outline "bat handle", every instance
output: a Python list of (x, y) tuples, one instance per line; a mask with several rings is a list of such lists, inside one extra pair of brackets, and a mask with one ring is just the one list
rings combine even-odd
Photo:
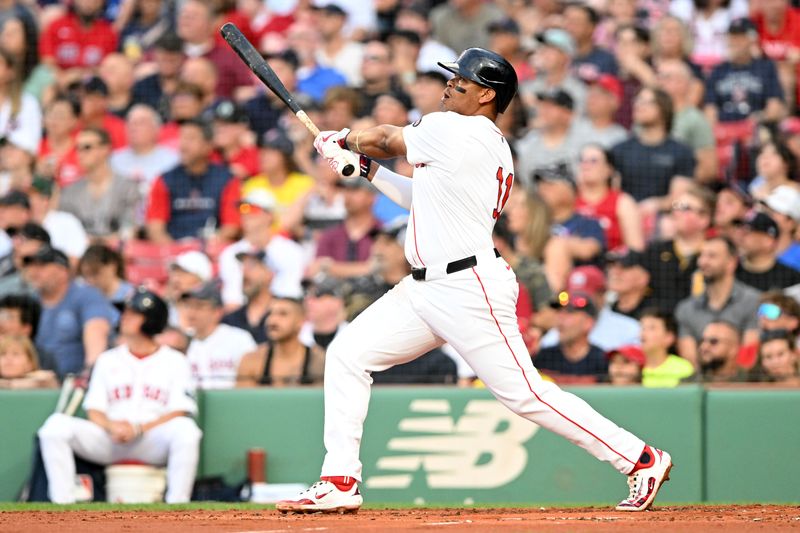
[(315, 138), (320, 132), (319, 128), (318, 128), (304, 110), (301, 109), (296, 112), (297, 117), (306, 127)]

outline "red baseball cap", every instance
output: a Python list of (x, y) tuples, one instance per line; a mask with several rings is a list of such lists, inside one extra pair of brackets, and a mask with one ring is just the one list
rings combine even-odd
[(629, 361), (636, 363), (641, 366), (644, 366), (645, 362), (645, 357), (641, 347), (634, 345), (626, 345), (610, 350), (606, 354), (607, 358), (610, 359), (616, 354), (620, 354)]
[(580, 292), (592, 295), (605, 291), (606, 287), (606, 281), (605, 276), (599, 268), (593, 265), (585, 265), (574, 268), (568, 277), (566, 287), (567, 292)]
[(586, 80), (586, 83), (592, 85), (596, 85), (608, 92), (616, 96), (621, 101), (624, 95), (623, 87), (621, 81), (615, 76), (608, 74), (602, 74), (593, 79)]

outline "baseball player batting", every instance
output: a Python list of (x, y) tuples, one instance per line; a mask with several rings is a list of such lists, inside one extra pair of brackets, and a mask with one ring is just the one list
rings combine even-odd
[(88, 415), (88, 420), (57, 413), (50, 416), (38, 432), (43, 460), (48, 480), (50, 499), (55, 503), (74, 503), (75, 469), (74, 453), (84, 459), (101, 464), (109, 464), (123, 460), (136, 460), (150, 464), (167, 466), (167, 485), (166, 502), (171, 503), (189, 502), (191, 495), (199, 457), (200, 430), (190, 417), (197, 411), (189, 365), (182, 354), (166, 346), (160, 346), (152, 339), (166, 327), (169, 311), (163, 300), (150, 291), (139, 289), (126, 303), (120, 321), (120, 335), (126, 343), (101, 354), (95, 365), (83, 405)]
[[(404, 252), (413, 272), (342, 330), (328, 349), (324, 380), (325, 413), (324, 442), (327, 451), (320, 480), (293, 500), (278, 502), (277, 509), (285, 512), (358, 511), (363, 501), (358, 487), (362, 474), (359, 449), (372, 383), (370, 374), (413, 359), (446, 342), (457, 350), (500, 402), (519, 415), (562, 436), (628, 476), (629, 494), (615, 509), (622, 511), (642, 511), (649, 508), (672, 466), (670, 455), (649, 445), (596, 412), (586, 402), (542, 379), (534, 367), (519, 332), (515, 312), (518, 289), (515, 273), (493, 248), (492, 229), (513, 187), (513, 167), (510, 146), (495, 123), (498, 114), (505, 111), (517, 90), (517, 75), (508, 60), (491, 51), (473, 47), (463, 52), (455, 63), (438, 63), (453, 74), (441, 97), (442, 112), (431, 113), (403, 128), (385, 125), (359, 131), (321, 132), (314, 145), (335, 169), (357, 160), (360, 174), (397, 203), (411, 210)], [(414, 169), (412, 180), (373, 163), (370, 158), (387, 158), (405, 156)]]

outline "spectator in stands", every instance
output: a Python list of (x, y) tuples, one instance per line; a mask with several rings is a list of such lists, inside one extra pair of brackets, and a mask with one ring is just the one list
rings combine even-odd
[(361, 78), (362, 82), (359, 87), (363, 105), (362, 110), (367, 113), (371, 113), (379, 97), (387, 93), (404, 93), (404, 89), (397, 76), (392, 62), (393, 60), (391, 48), (385, 43), (375, 40), (371, 40), (364, 45), (363, 62), (361, 66)]
[[(421, 38), (417, 33), (409, 30), (401, 30), (395, 29), (386, 36), (385, 41), (388, 44), (392, 61), (392, 71), (400, 86), (404, 91), (408, 91), (411, 85), (415, 80), (417, 72), (417, 61), (421, 47)], [(493, 39), (492, 46), (492, 50), (498, 51)], [(513, 53), (508, 55), (509, 59), (513, 58)]]
[(645, 356), (645, 362), (642, 371), (642, 385), (646, 387), (659, 388), (674, 387), (693, 376), (695, 372), (694, 365), (686, 359), (670, 353), (676, 342), (678, 334), (678, 327), (671, 313), (651, 309), (643, 312), (640, 319), (641, 329), (641, 342), (642, 350)]
[(0, 295), (9, 295), (13, 294), (24, 295), (33, 294), (34, 290), (23, 275), (23, 269), (25, 257), (35, 254), (41, 247), (50, 245), (50, 238), (47, 232), (35, 223), (27, 222), (17, 227), (9, 228), (5, 231), (10, 234), (12, 245), (11, 261), (6, 270), (0, 278)]
[(76, 0), (67, 13), (53, 21), (44, 30), (39, 44), (42, 62), (56, 69), (60, 85), (65, 86), (67, 81), (78, 79), (93, 68), (98, 66), (105, 55), (116, 51), (118, 44), (118, 38), (111, 25), (102, 15), (104, 4), (101, 0)]
[(619, 66), (618, 76), (623, 88), (623, 97), (616, 116), (616, 122), (627, 128), (631, 128), (635, 123), (635, 97), (646, 87), (655, 86), (653, 70), (651, 66), (650, 35), (647, 29), (638, 25), (621, 25), (615, 32), (615, 57)]
[(611, 350), (608, 354), (608, 375), (610, 384), (615, 386), (634, 385), (640, 384), (642, 380), (642, 369), (645, 360), (641, 347), (634, 345), (628, 345)]
[(260, 385), (267, 385), (275, 387), (321, 383), (324, 371), (324, 351), (318, 348), (304, 345), (300, 340), (299, 335), (305, 319), (305, 314), (302, 301), (293, 298), (277, 297), (273, 301), (267, 323), (267, 330), (270, 341), (267, 345), (259, 347), (256, 351), (243, 357), (238, 367), (237, 386), (250, 387)]
[(130, 13), (122, 8), (117, 16), (116, 25), (120, 32), (120, 49), (130, 58), (134, 61), (138, 61), (145, 57), (149, 56), (159, 39), (171, 29), (173, 15), (169, 10), (167, 3), (160, 0), (139, 0), (130, 4)]
[(42, 312), (37, 330), (36, 343), (44, 368), (53, 369), (61, 378), (69, 373), (78, 373), (93, 366), (99, 355), (108, 348), (109, 337), (120, 315), (96, 288), (75, 282), (71, 277), (68, 259), (61, 251), (43, 245), (36, 253), (26, 256), (23, 262), (25, 278), (37, 292), (42, 304)]
[(758, 309), (758, 318), (759, 328), (762, 332), (777, 329), (785, 330), (796, 336), (800, 331), (800, 302), (790, 296), (786, 295), (780, 291), (771, 291), (763, 294), (761, 298), (761, 303)]
[(794, 187), (786, 185), (777, 186), (762, 202), (768, 213), (778, 225), (779, 229), (777, 252), (779, 262), (800, 271), (800, 243), (795, 239), (800, 221), (800, 192)]
[(58, 388), (58, 381), (54, 373), (49, 370), (40, 370), (37, 352), (29, 337), (24, 335), (5, 334), (0, 337), (0, 389), (7, 388), (11, 389), (52, 388)]
[(753, 204), (753, 200), (742, 185), (738, 183), (723, 184), (716, 197), (715, 208), (713, 220), (713, 226), (718, 233), (730, 239), (735, 243), (740, 243), (742, 224)]
[(15, 128), (0, 140), (0, 188), (4, 193), (10, 190), (29, 191), (34, 178), (33, 165), (39, 146), (38, 139), (25, 138), (24, 133), (21, 129)]
[(35, 177), (29, 192), (29, 199), (31, 207), (31, 220), (39, 224), (49, 233), (52, 246), (61, 250), (70, 258), (71, 263), (75, 264), (85, 251), (88, 245), (88, 237), (79, 219), (70, 213), (56, 209), (56, 199), (54, 199), (55, 183), (49, 178)]
[(169, 97), (174, 95), (179, 83), (179, 76), (182, 64), (185, 58), (183, 51), (183, 43), (179, 37), (172, 33), (165, 33), (156, 41), (153, 56), (156, 67), (156, 72), (137, 80), (132, 89), (132, 96), (133, 102), (148, 105), (159, 112), (163, 120), (169, 119)]
[(16, 293), (17, 294), (8, 294), (0, 297), (0, 335), (21, 335), (33, 340), (36, 336), (41, 313), (41, 306), (38, 300), (34, 297), (29, 295)]
[[(394, 27), (398, 30), (407, 30), (415, 32), (420, 38), (422, 42), (417, 59), (417, 72), (424, 72), (435, 71), (444, 72), (437, 64), (441, 61), (454, 61), (457, 56), (456, 52), (452, 49), (438, 41), (431, 36), (431, 25), (428, 18), (429, 10), (425, 2), (411, 2), (407, 4), (400, 2), (398, 6)], [(519, 68), (514, 64), (515, 69), (520, 77), (524, 77), (524, 70)]]
[(616, 169), (609, 153), (599, 145), (590, 144), (583, 147), (580, 152), (577, 177), (577, 195), (576, 211), (580, 214), (598, 221), (604, 232), (608, 249), (613, 251), (621, 247), (631, 250), (642, 251), (645, 246), (642, 222), (637, 205), (630, 195), (611, 187), (616, 173)]
[(81, 130), (76, 139), (79, 163), (84, 172), (83, 179), (66, 188), (62, 192), (59, 205), (62, 210), (72, 214), (80, 220), (88, 235), (105, 239), (128, 238), (134, 235), (136, 210), (139, 200), (139, 192), (135, 183), (114, 173), (110, 165), (111, 139), (106, 130), (93, 127), (88, 127)]
[(84, 81), (76, 90), (76, 96), (80, 98), (81, 126), (84, 129), (91, 127), (105, 130), (110, 137), (112, 148), (116, 150), (122, 148), (127, 145), (127, 141), (124, 121), (110, 112), (108, 106), (108, 89), (104, 81), (96, 75)]
[[(138, 189), (140, 197), (144, 200), (148, 198), (152, 184), (156, 179), (167, 171), (175, 167), (179, 162), (179, 157), (177, 151), (160, 144), (158, 140), (162, 122), (157, 112), (150, 106), (143, 104), (135, 104), (127, 114), (126, 126), (128, 141), (128, 146), (113, 153), (110, 161), (111, 167), (115, 174), (122, 176), (135, 183)], [(137, 209), (136, 223), (141, 225), (144, 221), (144, 201)]]
[(211, 162), (213, 132), (210, 124), (202, 119), (191, 119), (183, 122), (180, 127), (180, 164), (155, 181), (151, 190), (146, 218), (148, 238), (157, 243), (164, 243), (179, 239), (202, 236), (216, 239), (222, 242), (233, 240), (238, 232), (240, 223), (237, 205), (240, 194), (240, 181), (233, 178), (226, 167)]
[(211, 113), (216, 105), (222, 98), (217, 95), (216, 91), (219, 84), (219, 73), (216, 66), (210, 59), (203, 57), (189, 57), (183, 63), (181, 67), (180, 78), (182, 82), (191, 84), (201, 89), (202, 97), (202, 107), (205, 112)]
[(38, 34), (36, 25), (28, 23), (19, 13), (10, 16), (6, 15), (0, 27), (0, 47), (13, 56), (17, 71), (17, 78), (22, 85), (22, 90), (35, 98), (41, 103), (45, 92), (55, 81), (54, 72), (47, 63), (41, 61), (38, 48)]
[(245, 109), (234, 102), (229, 100), (222, 100), (217, 102), (212, 111), (214, 124), (214, 144), (228, 167), (234, 176), (241, 179), (245, 179), (258, 173), (259, 165), (259, 157), (257, 148), (253, 146), (249, 126), (249, 121)]
[(372, 235), (379, 224), (373, 213), (376, 189), (366, 180), (341, 180), (340, 185), (344, 190), (344, 199), (347, 215), (342, 224), (324, 231), (319, 239), (315, 258), (305, 275), (313, 278), (318, 272), (339, 278), (348, 278), (366, 275), (372, 269), (369, 257), (373, 241)]
[(236, 258), (241, 264), (242, 279), (241, 286), (246, 302), (241, 306), (223, 317), (222, 323), (248, 331), (259, 346), (267, 342), (266, 320), (269, 314), (273, 298), (271, 288), (274, 275), (268, 264), (267, 253), (261, 248), (260, 250), (242, 251), (236, 254)]
[[(593, 326), (588, 337), (589, 342), (605, 352), (622, 345), (638, 343), (640, 338), (640, 326), (638, 321), (629, 317), (613, 311), (605, 302), (606, 290), (606, 280), (602, 271), (594, 265), (586, 265), (577, 267), (571, 271), (567, 279), (566, 292), (570, 294), (577, 293), (584, 295), (591, 299), (596, 313)], [(540, 341), (540, 346), (545, 347), (553, 346), (559, 343), (559, 329), (549, 330)]]
[(590, 5), (577, 2), (573, 2), (566, 5), (563, 13), (565, 29), (569, 32), (575, 43), (576, 52), (572, 60), (573, 69), (579, 78), (597, 78), (603, 74), (615, 76), (617, 72), (617, 63), (613, 55), (606, 50), (596, 45), (593, 37), (600, 18), (599, 13)]
[(784, 186), (794, 187), (800, 193), (800, 186), (797, 182), (797, 159), (791, 151), (782, 143), (778, 141), (769, 141), (762, 145), (756, 160), (756, 167), (757, 175), (748, 187), (755, 200), (765, 200), (777, 187)]
[(567, 164), (571, 172), (580, 149), (586, 140), (575, 119), (574, 103), (572, 98), (565, 90), (555, 89), (554, 90), (538, 93), (532, 130), (516, 143), (517, 163), (515, 167), (517, 180), (524, 185), (530, 185), (537, 170), (561, 164)]
[(409, 91), (414, 107), (409, 118), (415, 120), (429, 113), (439, 111), (441, 104), (441, 96), (447, 82), (447, 78), (438, 71), (426, 71), (418, 74)]
[(794, 336), (786, 330), (773, 330), (764, 332), (761, 336), (761, 341), (759, 349), (759, 359), (752, 373), (755, 378), (761, 380), (792, 387), (800, 387), (800, 356), (797, 349)]
[(703, 328), (702, 335), (698, 344), (698, 357), (697, 362), (702, 373), (702, 380), (706, 382), (732, 382), (745, 381), (747, 376), (744, 370), (736, 363), (741, 347), (741, 333), (737, 326), (722, 319), (714, 319)]
[(232, 388), (236, 386), (237, 370), (243, 356), (255, 350), (257, 346), (251, 335), (247, 331), (221, 323), (223, 313), (221, 296), (215, 282), (211, 281), (181, 296), (179, 310), (189, 329), (192, 340), (188, 348), (187, 357), (192, 369), (192, 374), (198, 389), (211, 389)]
[(22, 85), (23, 80), (19, 78), (17, 61), (12, 54), (0, 48), (0, 129), (3, 133), (4, 138), (27, 153), (35, 154), (39, 146), (41, 135), (42, 113), (38, 102), (35, 97), (23, 92)]
[(347, 85), (347, 80), (343, 73), (333, 68), (323, 66), (317, 62), (317, 53), (321, 43), (320, 34), (311, 22), (303, 21), (296, 21), (288, 29), (286, 35), (289, 47), (286, 52), (295, 53), (298, 60), (297, 79), (297, 88), (299, 93), (309, 96), (316, 102), (322, 102), (326, 97), (327, 92), (332, 89)]
[(622, 126), (615, 122), (615, 116), (623, 99), (623, 90), (621, 82), (614, 76), (607, 74), (602, 74), (595, 78), (582, 78), (588, 86), (586, 100), (585, 118), (579, 123), (582, 130), (582, 138), (600, 145), (607, 150), (628, 138), (628, 131)]
[(168, 274), (164, 295), (169, 308), (169, 325), (180, 325), (182, 329), (186, 329), (186, 325), (180, 319), (177, 305), (182, 295), (192, 291), (211, 280), (213, 275), (213, 266), (209, 258), (202, 252), (195, 250), (190, 250), (177, 255), (174, 260), (169, 263)]
[(338, 185), (340, 176), (332, 169), (324, 158), (317, 156), (314, 162), (314, 171), (315, 182), (314, 187), (282, 214), (282, 227), (303, 241), (314, 244), (319, 233), (324, 230), (340, 224), (346, 216), (343, 191)]
[(19, 227), (30, 221), (31, 217), (30, 211), (31, 207), (28, 195), (24, 192), (16, 190), (12, 190), (0, 197), (0, 227), (7, 231), (8, 229)]
[(800, 60), (800, 11), (796, 3), (793, 7), (788, 0), (775, 0), (766, 2), (759, 2), (753, 11), (753, 21), (759, 33), (761, 47), (766, 57), (776, 62), (779, 77), (790, 108), (792, 102), (797, 103), (796, 93), (797, 85), (797, 67)]
[(674, 16), (668, 15), (658, 20), (652, 30), (652, 42), (653, 64), (660, 73), (663, 63), (677, 61), (688, 67), (691, 77), (685, 98), (688, 105), (697, 107), (702, 101), (705, 88), (703, 71), (700, 66), (693, 62), (690, 58), (693, 51), (693, 42), (690, 30), (682, 20)]
[(777, 261), (777, 251), (779, 228), (775, 221), (767, 214), (760, 212), (755, 212), (744, 221), (744, 232), (739, 247), (741, 258), (736, 273), (736, 278), (743, 283), (762, 291), (767, 291), (773, 289), (781, 289), (800, 284), (800, 272)]
[(341, 6), (335, 3), (327, 3), (314, 10), (315, 18), (314, 20), (322, 40), (322, 43), (317, 52), (317, 61), (320, 65), (334, 69), (343, 74), (347, 80), (348, 85), (357, 87), (361, 82), (361, 67), (365, 53), (363, 44), (359, 42), (348, 39), (344, 30), (348, 15)]
[(775, 64), (769, 59), (761, 57), (754, 57), (753, 48), (758, 36), (755, 27), (749, 19), (737, 19), (730, 24), (728, 39), (728, 60), (715, 67), (707, 79), (705, 99), (705, 112), (712, 124), (740, 121), (748, 119), (771, 121), (779, 121), (786, 113), (783, 90), (779, 81)]
[(611, 253), (606, 256), (608, 275), (608, 288), (615, 296), (610, 308), (614, 312), (639, 320), (644, 310), (653, 307), (654, 303), (649, 286), (650, 275), (643, 265), (643, 254), (631, 250), (624, 253)]
[(77, 181), (81, 177), (82, 171), (79, 166), (75, 142), (81, 111), (79, 100), (75, 97), (62, 94), (57, 94), (50, 103), (46, 105), (43, 122), (45, 134), (39, 149), (36, 167), (37, 173), (45, 177), (53, 178), (60, 187), (65, 187)]
[(698, 360), (697, 355), (698, 345), (702, 339), (705, 326), (714, 321), (724, 320), (732, 324), (741, 336), (743, 346), (754, 345), (758, 339), (757, 311), (760, 293), (755, 289), (736, 280), (735, 274), (738, 261), (735, 245), (723, 237), (712, 237), (703, 244), (697, 262), (697, 266), (704, 279), (705, 288), (702, 294), (683, 299), (675, 309), (675, 316), (679, 326), (678, 352), (681, 356), (695, 364)]
[(183, 49), (188, 58), (206, 58), (215, 66), (217, 74), (216, 96), (223, 98), (232, 98), (235, 87), (242, 86), (247, 86), (251, 84), (250, 72), (244, 64), (229, 47), (222, 45), (215, 39), (218, 30), (213, 23), (214, 19), (213, 6), (201, 0), (186, 0), (179, 9), (177, 19), (177, 33), (184, 43)]
[(294, 203), (299, 201), (314, 185), (314, 179), (299, 171), (293, 157), (295, 146), (286, 134), (281, 130), (276, 128), (266, 132), (258, 139), (258, 153), (259, 159), (258, 172), (245, 182), (243, 189), (244, 194), (257, 189), (265, 190), (273, 196), (276, 202), (275, 209), (276, 219), (272, 222), (282, 227), (281, 214), (285, 211), (289, 210)]
[(691, 70), (683, 60), (662, 60), (658, 67), (657, 77), (659, 85), (671, 97), (674, 111), (673, 123), (670, 135), (676, 140), (690, 147), (693, 151), (697, 163), (694, 176), (699, 182), (712, 182), (718, 179), (718, 161), (715, 140), (711, 125), (706, 117), (691, 101), (691, 83), (693, 79)]
[(670, 97), (661, 89), (645, 88), (638, 93), (634, 101), (633, 118), (637, 131), (629, 139), (615, 146), (612, 150), (614, 161), (621, 176), (621, 189), (632, 196), (638, 202), (649, 199), (657, 199), (667, 195), (671, 179), (677, 175), (694, 176), (695, 162), (692, 149), (668, 136), (672, 128), (674, 110)]
[(273, 294), (299, 296), (301, 292), (300, 282), (305, 266), (304, 252), (299, 244), (275, 231), (274, 214), (277, 203), (274, 197), (263, 188), (253, 188), (242, 199), (239, 205), (242, 221), (243, 237), (223, 250), (219, 258), (219, 274), (222, 281), (222, 298), (227, 309), (233, 310), (245, 303), (245, 295), (243, 291), (242, 264), (237, 258), (238, 253), (265, 253), (266, 264), (274, 275), (270, 287)]
[(586, 91), (585, 84), (572, 74), (571, 60), (575, 53), (575, 43), (569, 33), (562, 29), (552, 28), (539, 33), (535, 37), (538, 45), (532, 58), (533, 66), (537, 74), (536, 79), (520, 85), (519, 93), (529, 108), (534, 104), (533, 97), (539, 94), (559, 90), (565, 92), (571, 97), (575, 111), (580, 115), (585, 107)]
[[(285, 111), (286, 107), (273, 92), (265, 89), (258, 89), (259, 93), (244, 104), (245, 108), (250, 119), (250, 125), (256, 135), (256, 139), (260, 139), (268, 130), (279, 127), (279, 119)], [(299, 67), (299, 60), (297, 54), (290, 49), (279, 53), (266, 54), (265, 57), (291, 95), (297, 91), (297, 76), (296, 71)]]
[(316, 280), (308, 280), (305, 284), (305, 295), (306, 323), (300, 335), (301, 339), (310, 338), (313, 345), (319, 347), (324, 353), (335, 337), (347, 326), (343, 288), (339, 281), (331, 277), (326, 277)]
[(432, 30), (432, 34), (436, 40), (458, 53), (470, 47), (487, 47), (489, 43), (489, 36), (487, 28), (490, 23), (504, 18), (504, 14), (500, 7), (477, 0), (450, 0), (433, 8), (428, 16)]
[(126, 280), (124, 259), (119, 252), (104, 244), (93, 244), (88, 248), (78, 264), (78, 274), (90, 285), (98, 289), (109, 302), (122, 312), (125, 302), (134, 291), (133, 285)]
[(706, 68), (712, 67), (723, 61), (726, 56), (726, 48), (725, 35), (737, 31), (736, 19), (748, 15), (748, 3), (744, 0), (717, 0), (706, 2), (695, 0), (678, 0), (670, 4), (670, 13), (683, 21), (690, 27), (694, 43), (693, 60)]
[(134, 64), (131, 59), (120, 53), (113, 53), (106, 56), (101, 63), (98, 70), (98, 74), (108, 89), (108, 112), (124, 120), (132, 105), (132, 89), (135, 81), (134, 76)]
[(597, 262), (606, 248), (606, 244), (604, 232), (597, 221), (579, 214), (576, 210), (577, 186), (571, 173), (565, 164), (552, 168), (539, 169), (534, 176), (534, 180), (537, 185), (539, 193), (552, 213), (553, 219), (553, 225), (551, 229), (553, 235), (565, 239), (571, 260), (575, 264), (589, 264)]
[(559, 335), (559, 344), (541, 350), (533, 358), (536, 368), (559, 383), (568, 383), (572, 382), (591, 383), (599, 381), (608, 373), (608, 361), (602, 349), (591, 344), (588, 337), (595, 324), (597, 316), (597, 309), (588, 294), (561, 292), (552, 305), (558, 312), (556, 325)]

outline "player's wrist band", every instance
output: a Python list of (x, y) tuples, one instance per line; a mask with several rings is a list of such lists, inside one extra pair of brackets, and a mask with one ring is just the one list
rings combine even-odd
[(371, 169), (372, 159), (362, 154), (361, 153), (359, 160), (360, 172), (360, 176), (364, 178), (369, 179), (368, 175)]

